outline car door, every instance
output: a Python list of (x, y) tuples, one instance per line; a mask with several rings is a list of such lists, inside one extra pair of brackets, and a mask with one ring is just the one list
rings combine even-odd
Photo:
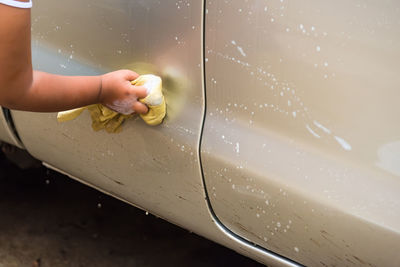
[[(202, 80), (201, 25), (203, 10), (202, 2), (186, 1), (180, 4), (170, 1), (147, 0), (143, 1), (108, 0), (78, 1), (44, 1), (34, 2), (32, 21), (33, 60), (35, 69), (66, 75), (95, 75), (118, 69), (127, 68), (142, 74), (150, 72), (162, 76), (168, 107), (168, 114), (163, 124), (155, 127), (147, 126), (138, 116), (125, 122), (121, 133), (111, 134), (104, 131), (94, 132), (91, 127), (91, 120), (87, 110), (73, 121), (58, 123), (55, 113), (37, 113), (12, 111), (13, 120), (23, 143), (29, 152), (48, 166), (63, 172), (87, 184), (175, 223), (190, 228), (194, 225), (209, 225), (213, 222), (209, 216), (204, 196), (197, 152), (204, 107)], [(200, 227), (199, 232), (208, 235), (216, 230), (210, 230)]]
[(238, 236), (265, 249), (309, 266), (398, 266), (400, 262), (398, 251), (400, 244), (400, 143), (399, 104), (400, 35), (399, 29), (400, 7), (397, 1), (218, 1), (206, 1), (205, 66), (207, 105), (201, 148), (202, 164), (207, 192), (215, 215), (224, 226)]

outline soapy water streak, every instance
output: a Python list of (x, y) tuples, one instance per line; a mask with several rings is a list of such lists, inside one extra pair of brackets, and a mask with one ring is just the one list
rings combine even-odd
[(246, 57), (247, 56), (242, 47), (237, 45), (235, 40), (232, 40), (231, 42), (237, 49), (243, 57)]
[[(305, 122), (305, 129), (314, 137), (320, 139), (323, 134), (331, 137), (346, 151), (352, 151), (352, 146), (342, 138), (336, 135), (334, 135), (332, 131), (321, 123), (313, 119), (308, 109), (304, 104), (300, 97), (296, 95), (296, 89), (294, 85), (284, 82), (279, 81), (273, 73), (265, 71), (262, 67), (254, 66), (244, 61), (219, 52), (215, 52), (212, 50), (208, 50), (208, 54), (214, 54), (218, 57), (240, 65), (246, 69), (251, 76), (255, 76), (260, 81), (265, 81), (263, 86), (269, 86), (270, 90), (277, 90), (278, 88), (282, 89), (278, 96), (282, 97), (286, 95), (290, 98), (287, 102), (288, 107), (294, 106), (296, 103), (300, 108), (290, 112), (286, 109), (276, 104), (259, 104), (259, 108), (272, 108), (273, 111), (292, 115), (292, 119), (296, 119), (301, 116)], [(231, 40), (232, 45), (236, 46), (241, 55), (245, 57), (244, 51), (243, 54), (234, 40)], [(255, 112), (251, 112), (252, 117)], [(253, 120), (250, 120), (250, 124), (252, 124)], [(246, 105), (243, 109), (247, 110)], [(278, 95), (275, 95), (276, 98)], [(243, 105), (240, 105), (241, 108)]]

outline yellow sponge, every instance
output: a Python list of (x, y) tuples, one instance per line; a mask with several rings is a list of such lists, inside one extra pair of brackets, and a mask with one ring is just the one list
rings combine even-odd
[[(125, 115), (114, 111), (100, 104), (93, 104), (85, 107), (59, 112), (56, 119), (60, 122), (72, 120), (79, 116), (85, 109), (88, 109), (91, 115), (93, 130), (97, 131), (104, 129), (110, 133), (119, 133), (122, 129), (122, 123), (133, 115)], [(143, 99), (138, 100), (148, 106), (149, 112), (145, 114), (140, 114), (141, 118), (148, 124), (154, 126), (160, 124), (166, 115), (166, 103), (162, 91), (162, 82), (160, 77), (150, 74), (140, 76), (135, 80), (131, 82), (134, 85), (146, 87), (148, 95)]]
[(147, 89), (147, 96), (143, 99), (138, 100), (145, 104), (149, 107), (149, 112), (145, 114), (140, 114), (141, 118), (148, 124), (154, 126), (160, 124), (164, 118), (166, 114), (166, 106), (165, 99), (162, 92), (162, 82), (160, 77), (150, 74), (146, 75), (142, 75), (135, 80), (131, 82), (133, 85), (142, 86)]

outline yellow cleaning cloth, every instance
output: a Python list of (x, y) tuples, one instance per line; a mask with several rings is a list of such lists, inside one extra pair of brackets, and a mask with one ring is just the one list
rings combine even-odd
[[(76, 118), (86, 109), (88, 109), (91, 115), (93, 130), (97, 131), (104, 129), (110, 133), (119, 133), (122, 129), (122, 123), (133, 115), (125, 115), (114, 111), (100, 104), (93, 104), (85, 107), (59, 112), (56, 119), (60, 122), (68, 121)], [(160, 124), (166, 115), (166, 105), (164, 97), (162, 93), (162, 83), (161, 78), (155, 75), (148, 74), (139, 76), (136, 80), (132, 81), (132, 85), (142, 86), (147, 89), (147, 96), (143, 99), (138, 100), (147, 105), (149, 109), (149, 112), (145, 114), (140, 114), (141, 118), (148, 124), (154, 126)]]

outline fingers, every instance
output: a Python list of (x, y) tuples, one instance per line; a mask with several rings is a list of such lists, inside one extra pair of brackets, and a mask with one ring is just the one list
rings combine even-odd
[(132, 81), (139, 77), (139, 76), (140, 75), (135, 72), (128, 70), (126, 70), (126, 73), (124, 78), (129, 81)]
[(134, 93), (137, 97), (137, 98), (141, 99), (146, 97), (147, 95), (147, 89), (145, 87), (141, 86), (133, 86), (133, 89), (131, 89), (135, 92)]
[(136, 113), (145, 114), (148, 112), (148, 107), (144, 104), (140, 102), (135, 102), (132, 107), (133, 109)]
[[(133, 111), (140, 114), (144, 114), (148, 112), (148, 107), (144, 104), (138, 101), (138, 99), (144, 99), (147, 95), (147, 89), (143, 86), (134, 86), (129, 82), (139, 77), (139, 74), (129, 70), (120, 70), (103, 76), (108, 78), (109, 82), (107, 83), (103, 82), (103, 91), (108, 91), (107, 97), (103, 97), (102, 103), (113, 110), (123, 114), (129, 114)], [(109, 86), (104, 86), (107, 84)]]

